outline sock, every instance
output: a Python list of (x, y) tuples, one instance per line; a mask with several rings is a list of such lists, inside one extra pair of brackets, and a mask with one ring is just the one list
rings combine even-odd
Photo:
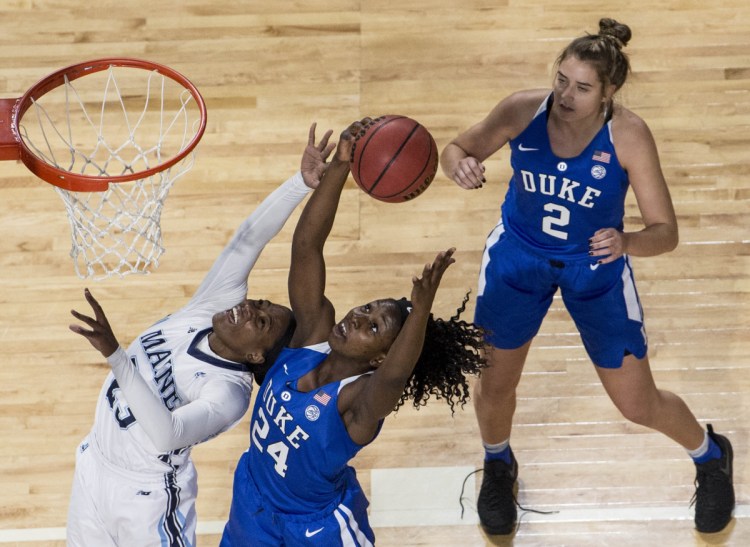
[(703, 442), (697, 449), (687, 452), (696, 464), (701, 464), (713, 459), (719, 459), (722, 455), (721, 449), (718, 445), (707, 433), (706, 431)]
[(507, 439), (501, 443), (495, 444), (482, 443), (485, 449), (485, 461), (501, 460), (508, 464), (511, 464), (511, 457), (509, 439)]

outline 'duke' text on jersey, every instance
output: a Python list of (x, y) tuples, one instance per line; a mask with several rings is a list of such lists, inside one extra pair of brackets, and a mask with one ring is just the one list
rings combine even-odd
[(537, 174), (523, 170), (521, 171), (524, 189), (529, 192), (538, 192), (544, 195), (552, 196), (556, 196), (571, 203), (576, 203), (582, 207), (593, 208), (595, 203), (595, 199), (600, 196), (602, 192), (598, 189), (587, 186), (583, 190), (580, 183), (564, 177), (558, 182), (556, 175)]
[(272, 421), (284, 436), (286, 442), (280, 441), (269, 445), (264, 449), (275, 461), (275, 470), (280, 476), (285, 476), (287, 467), (286, 462), (290, 446), (295, 449), (300, 449), (299, 441), (306, 441), (310, 436), (297, 424), (292, 427), (293, 417), (284, 406), (279, 404), (272, 390), (273, 382), (269, 381), (261, 396), (264, 404), (257, 407), (258, 412), (252, 427), (251, 436), (253, 444), (260, 452), (264, 452), (263, 442), (269, 437), (270, 424), (263, 409), (272, 417)]

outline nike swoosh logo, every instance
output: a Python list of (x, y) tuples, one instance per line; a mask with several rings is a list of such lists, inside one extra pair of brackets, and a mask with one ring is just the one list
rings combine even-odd
[(589, 265), (591, 270), (593, 271), (597, 269), (598, 268), (600, 264), (596, 263), (597, 264), (591, 264)]
[(325, 528), (323, 527), (320, 528), (311, 532), (310, 533), (309, 529), (306, 529), (305, 534), (306, 537), (309, 538), (314, 536), (320, 532)]
[(536, 148), (532, 148), (526, 147), (522, 144), (519, 144), (518, 150), (523, 152), (528, 151), (537, 151), (540, 149)]

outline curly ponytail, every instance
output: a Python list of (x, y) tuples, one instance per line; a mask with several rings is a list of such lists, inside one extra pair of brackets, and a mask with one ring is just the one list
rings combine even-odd
[(395, 408), (396, 410), (411, 398), (415, 408), (425, 405), (432, 394), (437, 399), (444, 399), (450, 407), (453, 413), (456, 409), (456, 405), (464, 406), (469, 399), (469, 389), (467, 376), (478, 374), (487, 364), (482, 350), (484, 346), (484, 332), (480, 327), (460, 319), (461, 313), (465, 311), (469, 296), (467, 292), (455, 315), (448, 320), (430, 317), (427, 326), (425, 340), (422, 351), (403, 393)]

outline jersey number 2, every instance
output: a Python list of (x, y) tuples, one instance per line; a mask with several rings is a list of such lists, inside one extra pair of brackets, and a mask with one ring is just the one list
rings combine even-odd
[(544, 232), (559, 239), (568, 240), (568, 233), (556, 228), (559, 227), (564, 227), (568, 225), (570, 221), (570, 211), (565, 207), (551, 203), (546, 203), (543, 209), (550, 214), (543, 218), (542, 227)]

